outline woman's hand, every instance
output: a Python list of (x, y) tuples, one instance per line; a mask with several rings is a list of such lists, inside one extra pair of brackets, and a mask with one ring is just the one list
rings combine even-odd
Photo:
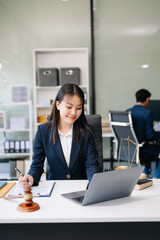
[(20, 186), (24, 189), (30, 188), (33, 184), (34, 180), (32, 176), (28, 174), (23, 177), (22, 176), (19, 178), (19, 182)]

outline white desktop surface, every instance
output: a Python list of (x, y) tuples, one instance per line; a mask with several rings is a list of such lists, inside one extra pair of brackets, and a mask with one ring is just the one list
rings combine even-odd
[(154, 186), (138, 191), (135, 189), (130, 197), (123, 198), (85, 206), (81, 206), (61, 196), (61, 194), (73, 191), (84, 190), (88, 182), (84, 180), (71, 180), (66, 181), (57, 181), (52, 193), (52, 197), (44, 197), (34, 198), (33, 200), (40, 205), (40, 210), (33, 212), (21, 212), (17, 211), (17, 207), (19, 203), (24, 202), (24, 199), (18, 199), (8, 200), (0, 199), (0, 223), (70, 223), (75, 222), (79, 223), (88, 222), (135, 222), (160, 221), (160, 180), (154, 180), (153, 185)]

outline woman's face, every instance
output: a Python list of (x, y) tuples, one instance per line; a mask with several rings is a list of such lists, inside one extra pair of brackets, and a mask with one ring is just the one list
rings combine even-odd
[(67, 96), (69, 95), (65, 96), (62, 102), (60, 104), (57, 100), (56, 105), (56, 106), (59, 111), (60, 117), (60, 121), (63, 123), (71, 125), (79, 118), (82, 112), (82, 99), (76, 95), (70, 97), (71, 96)]

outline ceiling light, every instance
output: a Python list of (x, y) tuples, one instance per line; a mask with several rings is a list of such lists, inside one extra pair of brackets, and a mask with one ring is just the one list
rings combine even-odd
[(144, 70), (145, 69), (149, 68), (149, 65), (148, 64), (144, 64), (141, 66)]

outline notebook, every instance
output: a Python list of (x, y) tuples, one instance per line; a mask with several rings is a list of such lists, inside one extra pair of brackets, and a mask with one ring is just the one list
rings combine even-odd
[(124, 197), (130, 196), (142, 172), (144, 168), (144, 166), (137, 166), (139, 167), (134, 167), (122, 170), (116, 170), (99, 173), (94, 174), (87, 190), (68, 193), (66, 193), (62, 194), (62, 196), (75, 202), (82, 205), (83, 206), (95, 203), (111, 200)]

